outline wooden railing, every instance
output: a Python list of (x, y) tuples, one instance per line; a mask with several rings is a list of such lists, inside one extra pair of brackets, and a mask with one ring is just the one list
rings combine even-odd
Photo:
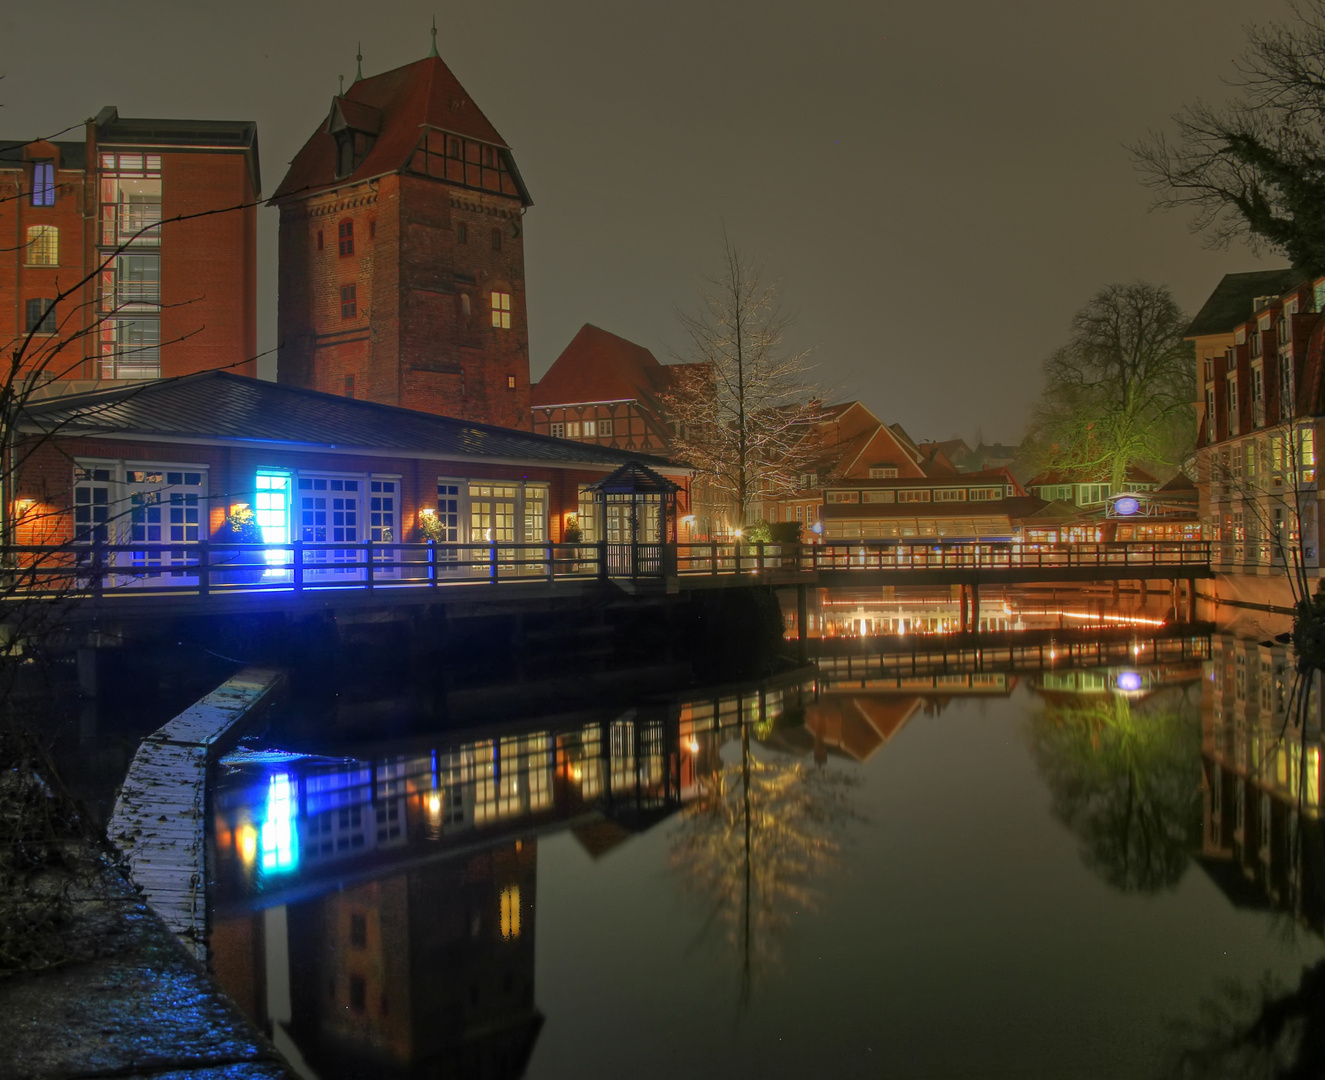
[(1099, 569), (1117, 577), (1128, 569), (1171, 569), (1175, 576), (1209, 570), (1211, 545), (1207, 542), (1093, 543), (1025, 545), (1005, 542), (963, 543), (860, 541), (816, 544), (656, 543), (487, 543), (465, 544), (401, 543), (294, 543), (282, 545), (247, 545), (223, 543), (12, 546), (0, 548), (0, 596), (11, 598), (85, 595), (117, 592), (214, 594), (223, 592), (414, 588), (542, 581), (609, 580), (651, 581), (744, 575), (812, 580), (822, 571), (978, 571)]

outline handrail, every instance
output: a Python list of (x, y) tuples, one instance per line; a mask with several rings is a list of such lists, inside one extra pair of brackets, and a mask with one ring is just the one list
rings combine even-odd
[(18, 545), (0, 546), (0, 597), (75, 595), (92, 592), (193, 593), (205, 598), (228, 592), (361, 588), (366, 590), (539, 581), (603, 580), (644, 581), (694, 577), (747, 576), (754, 580), (817, 575), (822, 572), (959, 570), (979, 571), (1097, 569), (1115, 573), (1128, 569), (1209, 570), (1213, 545), (1208, 541), (1097, 542), (1030, 544), (1005, 541), (834, 540), (810, 545), (711, 541), (684, 543), (638, 542), (553, 543), (548, 541), (457, 543), (367, 541), (354, 542), (293, 542), (285, 544), (243, 544), (230, 542)]

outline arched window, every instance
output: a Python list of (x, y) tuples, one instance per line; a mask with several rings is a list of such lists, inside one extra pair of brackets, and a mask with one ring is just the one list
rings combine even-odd
[(27, 228), (27, 245), (25, 262), (29, 265), (40, 266), (58, 266), (58, 228), (50, 225), (34, 225)]
[(471, 314), (471, 302), (469, 294), (461, 294), (461, 309), (463, 317), (468, 320)]

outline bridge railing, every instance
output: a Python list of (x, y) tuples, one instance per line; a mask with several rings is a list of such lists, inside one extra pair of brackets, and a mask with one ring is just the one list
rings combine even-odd
[(183, 592), (205, 595), (232, 591), (415, 588), (509, 582), (599, 580), (659, 581), (680, 576), (812, 576), (821, 571), (1007, 570), (1108, 569), (1171, 567), (1176, 571), (1209, 567), (1211, 544), (1197, 540), (1110, 544), (922, 543), (887, 541), (836, 541), (822, 544), (699, 543), (553, 543), (549, 542), (419, 543), (329, 542), (249, 545), (232, 543), (39, 545), (0, 547), (0, 597), (47, 597), (115, 592)]

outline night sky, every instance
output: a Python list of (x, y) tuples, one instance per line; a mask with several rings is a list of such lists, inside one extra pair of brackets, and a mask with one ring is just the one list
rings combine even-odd
[[(1224, 272), (1281, 264), (1239, 248), (1209, 251), (1180, 212), (1153, 212), (1125, 148), (1193, 98), (1223, 99), (1247, 20), (1286, 16), (1284, 0), (1119, 0), (1091, 5), (1053, 0), (955, 0), (946, 4), (736, 2), (648, 4), (570, 0), (473, 4), (304, 2), (9, 2), (0, 7), (0, 138), (45, 136), (116, 104), (122, 116), (251, 119), (258, 122), (264, 194), (274, 191), (290, 158), (326, 114), (340, 74), (353, 79), (356, 41), (362, 40), (366, 76), (424, 57), (435, 11), (440, 54), (511, 146), (534, 199), (525, 228), (532, 374), (536, 380), (586, 320), (647, 346), (664, 361), (683, 344), (673, 311), (693, 305), (696, 279), (719, 253), (722, 228), (784, 281), (785, 306), (799, 314), (794, 344), (816, 346), (820, 380), (922, 438), (1019, 439), (1039, 383), (1039, 363), (1065, 336), (1070, 317), (1102, 284), (1139, 278), (1167, 284), (1193, 313)], [(275, 346), (277, 212), (260, 215), (260, 349)]]

